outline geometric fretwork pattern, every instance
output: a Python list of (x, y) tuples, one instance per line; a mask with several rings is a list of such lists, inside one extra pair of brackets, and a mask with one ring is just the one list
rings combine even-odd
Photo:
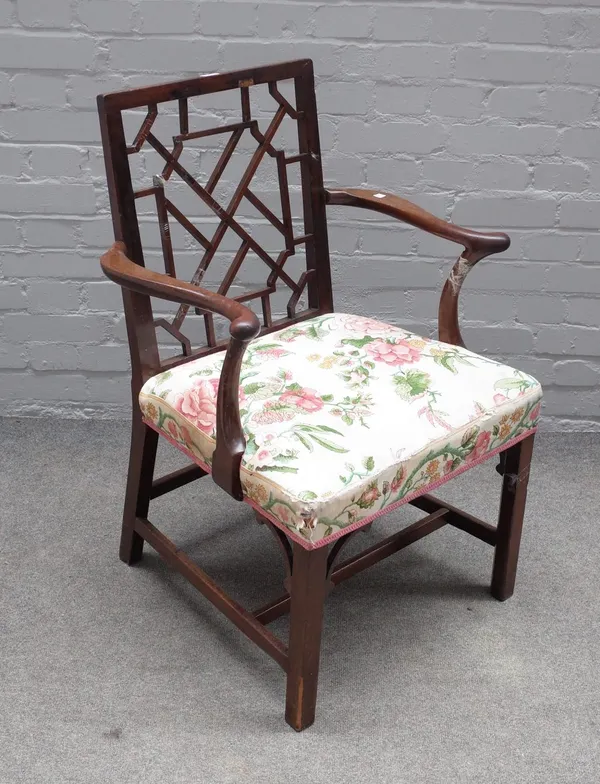
[[(294, 236), (287, 169), (290, 164), (302, 162), (307, 153), (286, 156), (286, 152), (273, 146), (274, 138), (285, 116), (297, 122), (303, 117), (280, 92), (275, 81), (268, 82), (269, 93), (274, 101), (275, 112), (263, 133), (251, 115), (249, 88), (252, 81), (239, 83), (241, 106), (241, 121), (197, 131), (190, 130), (187, 98), (178, 99), (179, 133), (173, 137), (173, 145), (170, 151), (152, 131), (159, 112), (157, 103), (148, 105), (146, 116), (127, 152), (130, 156), (139, 152), (146, 143), (165, 161), (162, 173), (154, 176), (152, 186), (134, 192), (135, 199), (155, 197), (165, 272), (175, 277), (175, 264), (169, 219), (174, 219), (194, 238), (204, 251), (191, 282), (199, 286), (227, 231), (231, 230), (238, 236), (240, 243), (218, 288), (218, 293), (226, 296), (250, 250), (268, 267), (268, 276), (263, 287), (235, 297), (238, 301), (261, 300), (264, 326), (271, 327), (271, 298), (280, 280), (292, 292), (286, 306), (288, 317), (293, 320), (298, 302), (315, 270), (305, 270), (296, 282), (285, 270), (286, 261), (295, 254), (297, 247), (312, 240), (312, 234)], [(228, 138), (213, 171), (202, 185), (182, 164), (180, 158), (186, 142), (225, 133)], [(210, 239), (168, 198), (165, 186), (173, 174), (177, 175), (202, 201), (218, 219), (218, 225)], [(249, 133), (258, 144), (228, 204), (225, 208), (212, 196), (244, 133)], [(236, 212), (245, 198), (282, 236), (282, 250), (274, 257), (236, 220)], [(281, 203), (281, 220), (251, 189), (252, 181), (265, 155), (275, 160)], [(164, 328), (181, 343), (184, 356), (191, 353), (190, 342), (180, 329), (188, 311), (188, 305), (181, 305), (172, 320), (158, 319), (154, 324)], [(217, 345), (212, 314), (196, 311), (204, 316), (207, 344), (211, 347)]]

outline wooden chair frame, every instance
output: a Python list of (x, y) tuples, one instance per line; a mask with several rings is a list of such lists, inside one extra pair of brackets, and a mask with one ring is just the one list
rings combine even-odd
[[(254, 611), (248, 611), (231, 598), (196, 564), (148, 520), (150, 500), (206, 475), (196, 464), (154, 479), (158, 434), (143, 422), (137, 398), (144, 381), (165, 369), (213, 351), (225, 351), (217, 402), (217, 437), (212, 469), (213, 480), (235, 499), (243, 499), (240, 464), (245, 445), (238, 404), (239, 373), (245, 348), (255, 336), (333, 310), (325, 205), (361, 207), (387, 215), (465, 247), (442, 290), (439, 309), (439, 339), (463, 346), (458, 320), (458, 296), (466, 274), (480, 260), (509, 247), (506, 234), (473, 232), (442, 220), (399, 197), (363, 189), (325, 190), (323, 183), (312, 61), (301, 60), (99, 96), (98, 102), (116, 244), (101, 259), (104, 273), (121, 286), (132, 362), (132, 437), (119, 557), (129, 565), (140, 561), (144, 540), (282, 667), (287, 676), (286, 721), (298, 732), (314, 722), (324, 598), (332, 587), (445, 525), (452, 525), (495, 547), (491, 586), (492, 595), (501, 602), (513, 594), (533, 443), (533, 434), (502, 452), (499, 469), (504, 478), (497, 527), (425, 493), (409, 503), (425, 512), (426, 517), (338, 565), (337, 558), (353, 532), (341, 537), (333, 545), (307, 550), (257, 513), (257, 518), (275, 537), (283, 555), (287, 574), (284, 595)], [(223, 90), (240, 90), (242, 121), (210, 130), (189, 131), (188, 99)], [(179, 160), (185, 141), (216, 133), (232, 134), (207, 185), (202, 187)], [(220, 220), (211, 241), (165, 197), (164, 184), (174, 172), (187, 184)], [(145, 268), (135, 200), (154, 196), (159, 220), (166, 275)], [(227, 208), (223, 208), (211, 195), (244, 131), (249, 131), (259, 145)], [(180, 223), (205, 250), (198, 272), (189, 284), (176, 278), (168, 216)], [(244, 197), (281, 233), (283, 248), (276, 260), (251, 237), (234, 216)], [(237, 233), (242, 243), (217, 294), (198, 286), (227, 228)], [(264, 289), (235, 298), (226, 294), (249, 249), (256, 253), (271, 270)], [(283, 219), (279, 219), (249, 187), (263, 156), (270, 155), (277, 165)], [(165, 160), (164, 170), (151, 187), (134, 193), (128, 158), (148, 144)], [(180, 129), (170, 152), (152, 132), (160, 103), (177, 101)], [(300, 165), (305, 234), (294, 237), (286, 173), (290, 164)], [(264, 133), (251, 115), (249, 89), (266, 83), (277, 111)], [(195, 351), (180, 329), (189, 307), (204, 315), (208, 345)], [(274, 147), (275, 132), (284, 115), (298, 122), (299, 153), (289, 156)], [(269, 297), (281, 281), (292, 290), (286, 319), (272, 320)], [(156, 328), (165, 327), (182, 344), (182, 354), (166, 361), (159, 358)], [(147, 106), (147, 114), (132, 144), (126, 142), (122, 112)], [(173, 323), (154, 319), (150, 296), (180, 304)], [(305, 245), (306, 271), (296, 283), (283, 267), (299, 245)], [(290, 629), (288, 646), (268, 629), (269, 622), (290, 611)], [(223, 344), (216, 341), (211, 315), (223, 315), (230, 323), (230, 339)], [(278, 81), (294, 80), (295, 107), (278, 90)], [(261, 299), (263, 324), (244, 302)], [(296, 307), (304, 290), (308, 296), (308, 308), (297, 314)]]

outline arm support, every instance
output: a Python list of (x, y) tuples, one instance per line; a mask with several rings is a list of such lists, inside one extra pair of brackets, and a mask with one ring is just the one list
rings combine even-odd
[(464, 346), (458, 322), (458, 296), (466, 275), (477, 262), (490, 255), (504, 251), (510, 246), (510, 239), (505, 233), (484, 233), (461, 227), (436, 217), (414, 204), (397, 196), (372, 190), (358, 189), (339, 189), (326, 192), (327, 204), (342, 205), (366, 208), (398, 219), (434, 235), (462, 245), (465, 249), (451, 271), (441, 295), (439, 309), (439, 336), (442, 341), (456, 345)]
[(124, 244), (117, 241), (101, 259), (102, 270), (109, 278), (123, 287), (142, 294), (196, 307), (224, 316), (231, 322), (230, 331), (231, 336), (222, 368), (217, 401), (216, 446), (213, 458), (212, 473), (214, 481), (237, 500), (242, 500), (243, 496), (239, 472), (241, 461), (246, 445), (239, 413), (239, 379), (242, 360), (247, 345), (260, 331), (259, 319), (249, 308), (234, 300), (160, 273), (151, 271), (127, 258)]

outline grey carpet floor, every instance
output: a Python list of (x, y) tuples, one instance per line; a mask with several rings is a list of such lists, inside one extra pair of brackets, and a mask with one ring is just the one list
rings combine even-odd
[[(116, 558), (126, 464), (128, 431), (126, 423), (20, 420), (1, 422), (0, 479), (0, 783), (85, 782), (119, 784), (181, 784), (404, 782), (413, 784), (594, 783), (600, 781), (600, 654), (598, 529), (600, 436), (540, 434), (534, 461), (516, 596), (502, 605), (488, 596), (492, 548), (448, 527), (339, 587), (327, 601), (317, 723), (298, 735), (283, 722), (284, 678), (279, 668), (161, 562), (149, 547), (141, 565), (129, 569)], [(281, 592), (282, 570), (276, 546), (266, 530), (255, 524), (249, 509), (230, 500), (206, 479), (155, 501), (149, 516), (241, 600), (252, 607)], [(440, 495), (493, 521), (500, 481), (490, 462), (474, 469), (441, 490)], [(359, 548), (417, 518), (417, 511), (400, 509), (357, 538)], [(181, 464), (180, 457), (165, 443), (159, 462), (166, 471)], [(284, 620), (275, 626), (284, 635)]]

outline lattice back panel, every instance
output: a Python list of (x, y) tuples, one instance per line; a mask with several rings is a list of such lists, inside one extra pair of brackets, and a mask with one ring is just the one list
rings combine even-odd
[[(292, 323), (310, 314), (331, 310), (331, 289), (320, 151), (311, 61), (303, 60), (227, 74), (205, 76), (195, 80), (110, 94), (99, 99), (116, 238), (124, 240), (133, 261), (157, 268), (157, 261), (166, 273), (192, 282), (249, 304), (261, 316), (265, 330)], [(210, 352), (221, 339), (212, 314), (196, 311), (205, 333), (201, 337), (187, 306), (180, 306), (169, 314), (162, 303), (155, 309), (155, 326), (163, 331), (159, 345), (169, 336), (180, 345), (184, 357), (199, 343)]]

